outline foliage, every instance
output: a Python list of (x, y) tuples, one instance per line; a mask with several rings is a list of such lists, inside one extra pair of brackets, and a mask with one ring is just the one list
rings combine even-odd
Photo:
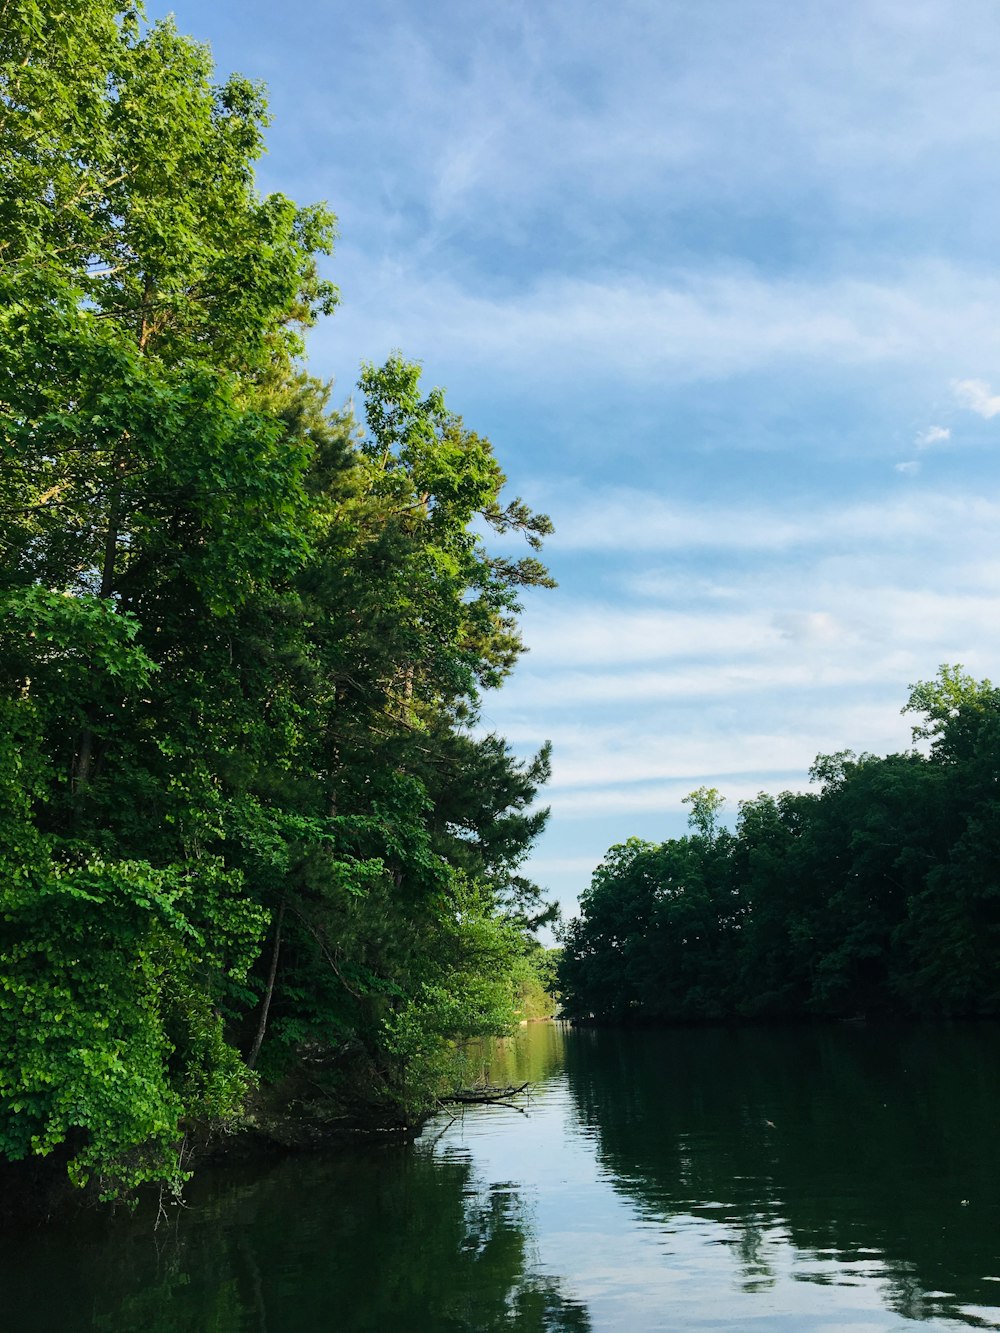
[[(518, 870), (547, 816), (533, 805), (548, 772), (548, 748), (525, 762), (477, 726), (479, 697), (506, 678), (521, 651), (516, 619), (523, 590), (552, 584), (536, 553), (551, 524), (502, 492), (506, 481), (488, 441), (469, 430), (401, 355), (361, 373), (366, 428), (329, 406), (330, 391), (303, 367), (303, 332), (337, 300), (319, 265), (331, 249), (335, 221), (326, 208), (258, 194), (252, 173), (268, 118), (262, 89), (238, 76), (216, 85), (207, 48), (113, 0), (11, 0), (0, 36), (0, 692), (0, 1156), (62, 1155), (77, 1182), (96, 1177), (107, 1194), (179, 1173), (183, 1135), (241, 1112), (252, 1086), (321, 1064), (330, 1096), (381, 1101), (390, 1114), (412, 1117), (432, 1098), (460, 1039), (510, 1026), (527, 927), (548, 911)], [(532, 554), (516, 560), (489, 550), (486, 533), (522, 533)]]
[(516, 1010), (522, 1021), (528, 1021), (551, 1018), (557, 1014), (560, 1000), (557, 975), (561, 950), (557, 948), (546, 949), (529, 936), (523, 954), (516, 962), (513, 970)]
[(1000, 805), (996, 793), (997, 756), (1000, 752), (1000, 690), (946, 665), (935, 680), (916, 684), (904, 709), (922, 716), (913, 736), (931, 747), (881, 758), (847, 752), (819, 757), (811, 770), (818, 792), (760, 796), (741, 805), (735, 833), (718, 828), (719, 794), (703, 787), (690, 795), (692, 835), (657, 845), (632, 840), (610, 850), (581, 899), (581, 916), (567, 926), (560, 980), (568, 1013), (617, 1021), (908, 1014), (970, 1016), (1000, 1014)]

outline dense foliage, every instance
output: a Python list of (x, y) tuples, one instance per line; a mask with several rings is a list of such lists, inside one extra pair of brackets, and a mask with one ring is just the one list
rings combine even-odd
[(884, 757), (843, 753), (818, 758), (812, 772), (819, 791), (760, 797), (742, 804), (734, 833), (718, 825), (720, 799), (713, 788), (692, 793), (692, 835), (657, 845), (633, 839), (609, 851), (581, 900), (581, 914), (567, 929), (560, 979), (566, 1013), (609, 1020), (685, 1021), (873, 1014), (982, 1016), (1000, 1013), (1000, 689), (967, 676), (957, 667), (943, 667), (935, 680), (914, 686), (905, 710), (923, 716), (913, 735), (930, 746)]
[(216, 85), (207, 49), (117, 0), (9, 0), (0, 34), (0, 1159), (61, 1156), (76, 1180), (98, 1179), (106, 1192), (175, 1173), (187, 1130), (242, 1115), (256, 1081), (290, 1087), (301, 1070), (331, 1104), (379, 1103), (406, 1117), (428, 1103), (455, 1042), (511, 1023), (527, 956), (526, 928), (545, 914), (536, 889), (517, 872), (545, 818), (530, 807), (549, 770), (547, 749), (525, 764), (476, 726), (479, 692), (502, 683), (521, 650), (515, 621), (522, 589), (551, 582), (536, 557), (491, 553), (482, 534), (519, 534), (537, 551), (549, 520), (500, 497), (505, 481), (488, 441), (471, 432), (400, 356), (362, 373), (364, 424), (330, 408), (327, 389), (304, 370), (302, 332), (337, 301), (316, 263), (333, 245), (333, 216), (254, 189), (267, 112), (261, 89), (238, 76)]

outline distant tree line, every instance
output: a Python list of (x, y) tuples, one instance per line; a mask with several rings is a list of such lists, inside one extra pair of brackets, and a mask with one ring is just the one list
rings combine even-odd
[(566, 929), (560, 975), (565, 1013), (609, 1021), (702, 1021), (893, 1015), (970, 1017), (1000, 1014), (1000, 689), (965, 675), (959, 667), (943, 667), (935, 680), (913, 686), (905, 710), (921, 716), (913, 737), (930, 745), (883, 757), (845, 752), (818, 758), (811, 773), (819, 791), (761, 796), (741, 804), (735, 832), (719, 826), (721, 799), (713, 788), (692, 793), (691, 835), (657, 845), (633, 838), (609, 851), (581, 899), (580, 914)]
[(463, 1038), (507, 1030), (540, 959), (527, 931), (551, 914), (518, 869), (546, 818), (534, 801), (550, 770), (547, 747), (526, 762), (477, 724), (480, 694), (502, 684), (522, 651), (516, 619), (523, 590), (552, 584), (536, 553), (551, 524), (502, 492), (506, 480), (491, 449), (399, 355), (361, 373), (361, 419), (337, 409), (304, 364), (302, 332), (337, 302), (317, 263), (332, 247), (334, 220), (326, 209), (256, 192), (253, 174), (268, 118), (262, 88), (238, 76), (216, 84), (207, 49), (119, 0), (9, 0), (0, 30), (0, 1164), (50, 1157), (110, 1195), (144, 1180), (176, 1179), (184, 1136), (253, 1115), (255, 1088), (360, 1113), (410, 1119), (430, 1104)]

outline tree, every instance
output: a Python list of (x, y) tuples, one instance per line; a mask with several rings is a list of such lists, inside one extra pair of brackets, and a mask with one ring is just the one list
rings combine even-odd
[(682, 803), (692, 807), (689, 817), (689, 825), (702, 837), (710, 842), (714, 840), (718, 832), (721, 813), (725, 803), (725, 799), (716, 788), (701, 786), (682, 799)]
[(898, 993), (919, 1012), (980, 1015), (1000, 1012), (1000, 862), (997, 854), (1000, 837), (1000, 800), (997, 795), (997, 757), (1000, 752), (1000, 690), (987, 680), (977, 682), (958, 666), (944, 666), (933, 681), (914, 684), (905, 710), (923, 714), (925, 720), (914, 727), (914, 739), (931, 739), (929, 770), (937, 799), (928, 816), (944, 827), (933, 859), (927, 863), (921, 885), (908, 899), (906, 915), (896, 931), (897, 960), (894, 981)]
[[(550, 524), (517, 501), (501, 504), (504, 479), (487, 441), (466, 431), (437, 391), (421, 395), (418, 368), (395, 357), (382, 369), (366, 368), (362, 376), (368, 433), (352, 437), (351, 468), (330, 478), (341, 495), (324, 497), (319, 482), (311, 486), (322, 518), (314, 555), (297, 581), (303, 605), (302, 650), (311, 667), (304, 710), (312, 722), (299, 762), (312, 787), (299, 793), (314, 832), (302, 840), (290, 873), (261, 888), (274, 916), (287, 904), (281, 962), (273, 977), (273, 1061), (287, 1059), (299, 1043), (339, 1030), (363, 1048), (359, 1077), (392, 1096), (402, 1052), (407, 1051), (406, 1100), (412, 1103), (417, 1057), (465, 1034), (502, 1030), (512, 1015), (511, 970), (522, 928), (545, 917), (536, 889), (516, 873), (548, 812), (529, 809), (548, 774), (548, 748), (527, 763), (518, 763), (500, 737), (472, 735), (481, 690), (499, 685), (520, 651), (514, 622), (519, 588), (550, 582), (540, 562), (496, 560), (474, 528), (474, 519), (502, 530), (520, 528), (535, 549)], [(490, 1003), (473, 1004), (473, 978), (461, 950), (481, 960), (477, 975), (494, 977)]]
[(844, 751), (818, 757), (810, 773), (819, 791), (760, 796), (741, 805), (735, 835), (717, 827), (721, 799), (715, 789), (702, 788), (690, 795), (692, 835), (655, 847), (631, 841), (611, 851), (581, 901), (581, 916), (567, 927), (562, 973), (569, 1012), (629, 1020), (877, 1015), (881, 1014), (994, 1015), (1000, 1011), (1000, 805), (997, 795), (997, 755), (1000, 751), (1000, 692), (988, 681), (977, 682), (957, 667), (945, 666), (934, 681), (914, 684), (905, 710), (922, 714), (913, 738), (931, 741), (929, 755), (917, 750), (881, 757)]
[[(177, 1174), (182, 1135), (238, 1112), (258, 1080), (319, 1080), (343, 1105), (360, 1096), (408, 1118), (425, 1105), (457, 1040), (511, 1023), (527, 925), (547, 910), (518, 869), (547, 815), (533, 805), (548, 772), (548, 748), (521, 762), (499, 736), (477, 734), (478, 698), (506, 678), (521, 650), (516, 621), (522, 589), (552, 585), (536, 554), (550, 521), (502, 495), (505, 479), (488, 441), (468, 429), (400, 355), (362, 374), (367, 430), (330, 406), (330, 392), (302, 364), (303, 332), (337, 300), (318, 268), (334, 237), (329, 211), (257, 193), (252, 172), (268, 117), (262, 89), (237, 75), (216, 86), (207, 49), (111, 0), (74, 0), (58, 12), (45, 0), (10, 0), (0, 41), (0, 520), (0, 759), (0, 944), (0, 1155), (63, 1155), (78, 1182), (94, 1174), (107, 1192)], [(532, 554), (516, 560), (491, 553), (482, 532), (522, 532)]]
[(220, 826), (218, 775), (206, 761), (207, 719), (233, 703), (203, 673), (238, 607), (301, 563), (308, 549), (302, 482), (309, 447), (263, 406), (258, 388), (268, 376), (286, 375), (300, 344), (295, 329), (329, 306), (334, 293), (316, 277), (315, 254), (329, 249), (332, 221), (323, 209), (298, 209), (279, 196), (258, 198), (251, 173), (266, 116), (261, 92), (238, 77), (215, 89), (207, 52), (165, 23), (140, 33), (135, 10), (94, 0), (57, 14), (45, 3), (7, 7), (0, 78), (4, 229), (0, 250), (0, 443), (5, 461), (0, 501), (4, 524), (0, 592), (5, 628), (0, 670), (16, 760), (8, 769), (5, 839), (13, 860), (0, 895), (4, 941), (0, 1007), (4, 1057), (0, 1143), (9, 1158), (66, 1147), (79, 1180), (96, 1170), (109, 1189), (172, 1170), (182, 1120), (233, 1113), (248, 1086), (245, 1069), (225, 1034), (221, 1006), (242, 990), (267, 917), (244, 889), (243, 874), (208, 845)]

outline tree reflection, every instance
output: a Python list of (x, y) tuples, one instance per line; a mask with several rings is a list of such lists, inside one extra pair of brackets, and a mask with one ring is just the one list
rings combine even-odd
[(737, 1224), (736, 1251), (739, 1257), (743, 1289), (749, 1292), (767, 1290), (775, 1285), (774, 1269), (768, 1258), (768, 1235), (757, 1217), (749, 1216)]
[(644, 1217), (705, 1216), (725, 1224), (748, 1291), (772, 1284), (768, 1236), (787, 1238), (797, 1251), (794, 1278), (812, 1282), (876, 1281), (887, 1307), (903, 1317), (977, 1319), (968, 1306), (996, 1307), (1000, 1255), (1000, 1148), (994, 1128), (1000, 1099), (1000, 1030), (987, 1026), (924, 1025), (897, 1028), (687, 1029), (653, 1032), (580, 1031), (566, 1046), (566, 1070), (579, 1117), (619, 1191), (635, 1201)]
[(498, 1328), (530, 1333), (584, 1333), (592, 1327), (585, 1307), (562, 1292), (558, 1279), (533, 1270), (531, 1229), (522, 1198), (512, 1186), (477, 1183), (468, 1160), (405, 1149), (389, 1149), (348, 1160), (294, 1159), (240, 1175), (229, 1172), (193, 1190), (190, 1204), (175, 1215), (169, 1228), (151, 1232), (148, 1218), (106, 1229), (82, 1243), (79, 1234), (50, 1235), (18, 1256), (8, 1253), (0, 1264), (7, 1317), (13, 1312), (13, 1327), (94, 1329), (107, 1333), (294, 1333), (329, 1329), (349, 1333), (403, 1329), (410, 1333), (453, 1333)]

